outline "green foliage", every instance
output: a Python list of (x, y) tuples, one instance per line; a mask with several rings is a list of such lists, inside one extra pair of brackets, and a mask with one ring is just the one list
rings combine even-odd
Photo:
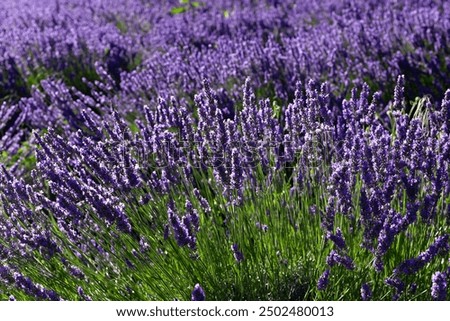
[(188, 10), (197, 8), (201, 6), (202, 5), (201, 2), (196, 1), (184, 0), (180, 0), (180, 4), (182, 5), (175, 7), (171, 8), (170, 13), (170, 14), (174, 15), (181, 14), (188, 11)]
[(187, 10), (186, 7), (176, 7), (172, 8), (170, 12), (172, 12), (170, 13), (174, 15), (178, 14), (183, 13)]
[(123, 34), (127, 33), (128, 29), (127, 25), (126, 24), (123, 20), (119, 19), (117, 19), (115, 24), (118, 30), (120, 30)]
[(36, 164), (36, 159), (32, 145), (28, 141), (24, 141), (19, 149), (16, 153), (11, 155), (6, 151), (2, 151), (0, 154), (0, 163), (6, 166), (7, 168), (15, 165), (19, 167), (29, 173), (33, 169), (35, 168)]

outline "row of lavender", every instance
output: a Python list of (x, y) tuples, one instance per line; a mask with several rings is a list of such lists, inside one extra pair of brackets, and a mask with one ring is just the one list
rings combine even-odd
[[(388, 100), (395, 84), (395, 75), (404, 74), (410, 82), (407, 94), (408, 99), (428, 94), (439, 100), (447, 85), (449, 74), (449, 25), (450, 5), (445, 1), (372, 1), (350, 2), (322, 1), (299, 4), (294, 1), (223, 1), (210, 3), (183, 1), (164, 1), (156, 5), (140, 1), (122, 1), (118, 2), (69, 0), (44, 5), (25, 0), (4, 3), (2, 22), (4, 26), (1, 36), (1, 95), (4, 102), (0, 110), (2, 149), (14, 153), (29, 136), (31, 128), (45, 128), (47, 121), (69, 121), (77, 109), (70, 111), (50, 98), (62, 95), (71, 88), (92, 98), (86, 106), (100, 113), (108, 106), (117, 106), (121, 115), (142, 113), (144, 104), (156, 104), (158, 96), (167, 97), (171, 95), (191, 101), (200, 88), (203, 78), (207, 77), (214, 87), (221, 88), (218, 99), (225, 113), (230, 114), (239, 101), (240, 89), (246, 77), (251, 76), (260, 96), (264, 92), (284, 103), (293, 98), (296, 81), (311, 79), (329, 82), (336, 103), (350, 95), (351, 88), (366, 82), (374, 90), (382, 90), (384, 103)], [(57, 79), (63, 79), (68, 90), (57, 84)], [(102, 88), (101, 92), (91, 90), (96, 84)], [(104, 72), (98, 72), (98, 66), (102, 66)], [(43, 80), (51, 85), (41, 85)]]
[[(432, 297), (446, 298), (447, 258), (450, 249), (448, 229), (450, 201), (449, 160), (450, 91), (446, 93), (441, 106), (425, 105), (425, 111), (412, 118), (404, 113), (403, 77), (399, 77), (390, 114), (393, 127), (387, 127), (376, 115), (378, 92), (370, 102), (367, 85), (337, 108), (330, 103), (327, 86), (308, 83), (305, 93), (298, 83), (294, 101), (275, 115), (268, 99), (257, 103), (247, 80), (243, 95), (243, 109), (232, 119), (225, 119), (219, 107), (216, 94), (205, 80), (203, 91), (195, 97), (198, 117), (186, 105), (161, 99), (155, 109), (145, 107), (145, 121), (136, 120), (137, 131), (133, 133), (120, 115), (113, 111), (113, 121), (103, 120), (87, 109), (81, 111), (84, 128), (63, 138), (53, 129), (43, 137), (37, 136), (37, 169), (32, 171), (32, 182), (12, 176), (4, 167), (1, 182), (3, 214), (1, 220), (2, 257), (7, 263), (2, 269), (2, 279), (12, 293), (18, 289), (40, 299), (65, 298), (57, 290), (42, 288), (21, 274), (21, 268), (37, 258), (61, 262), (67, 278), (78, 277), (85, 282), (93, 282), (98, 276), (85, 277), (86, 269), (109, 270), (119, 279), (123, 262), (127, 270), (136, 265), (151, 270), (156, 267), (141, 264), (156, 259), (148, 253), (150, 247), (156, 256), (164, 256), (165, 248), (176, 245), (189, 251), (188, 260), (214, 263), (203, 249), (207, 244), (197, 242), (203, 232), (203, 242), (233, 242), (226, 235), (213, 241), (210, 235), (215, 230), (231, 230), (235, 218), (229, 214), (259, 200), (280, 181), (289, 196), (283, 201), (288, 210), (288, 230), (306, 234), (305, 216), (318, 214), (321, 222), (314, 227), (325, 237), (324, 247), (329, 249), (324, 275), (319, 279), (318, 288), (325, 291), (332, 268), (342, 266), (350, 272), (335, 272), (363, 274), (367, 268), (356, 264), (362, 257), (369, 258), (371, 269), (378, 277), (386, 275), (385, 282), (395, 289), (393, 299), (406, 295), (406, 281), (432, 263), (441, 268), (438, 286), (443, 289)], [(237, 265), (246, 259), (242, 244), (233, 243), (229, 255), (234, 255)], [(272, 225), (256, 222), (258, 227), (277, 240), (286, 237), (271, 231)], [(308, 200), (311, 206), (307, 212), (296, 212), (295, 203)], [(366, 281), (377, 287), (379, 299), (389, 291), (380, 289), (374, 278)], [(321, 268), (325, 264), (318, 259), (323, 249), (311, 250)], [(134, 254), (130, 258), (120, 256), (125, 250)], [(428, 286), (412, 282), (409, 286)], [(226, 207), (225, 219), (219, 219)], [(300, 262), (305, 258), (300, 255), (295, 258)], [(251, 235), (240, 235), (243, 241)], [(407, 239), (413, 246), (403, 244)], [(353, 247), (346, 245), (350, 238)], [(72, 290), (63, 288), (66, 295)], [(123, 237), (130, 237), (125, 245)], [(310, 240), (311, 249), (316, 241)]]

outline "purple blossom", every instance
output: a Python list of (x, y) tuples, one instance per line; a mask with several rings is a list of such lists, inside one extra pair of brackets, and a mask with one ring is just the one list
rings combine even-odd
[(346, 248), (346, 243), (341, 230), (338, 227), (335, 234), (332, 234), (332, 233), (328, 231), (326, 235), (327, 239), (331, 240), (340, 250), (342, 250)]
[(447, 277), (445, 273), (437, 272), (435, 272), (432, 276), (432, 280), (431, 295), (433, 299), (434, 300), (441, 301), (445, 301), (447, 296)]
[(237, 244), (232, 244), (231, 247), (231, 249), (233, 253), (233, 255), (237, 263), (241, 263), (244, 259), (244, 257), (242, 253), (239, 249)]
[(360, 293), (361, 291), (361, 297), (363, 301), (367, 301), (371, 300), (372, 296), (372, 292), (369, 285), (366, 283), (364, 283), (361, 287)]
[(170, 222), (174, 235), (176, 241), (179, 246), (184, 246), (188, 244), (189, 244), (190, 240), (189, 230), (188, 229), (184, 224), (180, 218), (173, 210), (173, 205), (168, 207), (168, 212), (169, 222)]
[(92, 301), (91, 297), (85, 294), (83, 288), (80, 286), (77, 287), (77, 292), (80, 298), (85, 301)]
[(85, 277), (84, 273), (77, 267), (75, 266), (70, 266), (69, 268), (70, 274), (74, 276), (79, 279), (84, 279)]
[[(175, 204), (171, 201), (168, 207), (168, 214), (169, 222), (173, 232), (176, 241), (179, 246), (184, 246), (186, 245), (190, 248), (194, 250), (196, 249), (196, 233), (199, 229), (198, 225), (199, 219), (196, 210), (191, 208), (191, 213), (188, 212), (186, 215), (181, 218), (178, 215), (175, 211)], [(170, 231), (167, 224), (164, 229), (164, 239), (167, 239), (169, 237)], [(189, 212), (189, 205), (188, 210)]]
[(334, 222), (336, 213), (335, 208), (335, 203), (333, 198), (329, 198), (328, 201), (327, 207), (325, 212), (322, 216), (321, 214), (322, 221), (322, 225), (321, 223), (322, 228), (326, 230), (327, 231), (332, 231), (334, 226)]
[(16, 287), (23, 290), (26, 293), (38, 299), (48, 300), (55, 301), (59, 301), (61, 298), (55, 291), (44, 288), (42, 285), (35, 283), (29, 278), (24, 276), (17, 272), (13, 272), (12, 276), (14, 280)]
[(193, 192), (195, 196), (198, 200), (199, 201), (202, 208), (204, 212), (208, 213), (211, 212), (211, 208), (207, 200), (200, 194), (199, 190), (195, 188), (193, 191)]
[(399, 299), (405, 288), (405, 285), (403, 281), (396, 277), (390, 277), (386, 279), (385, 278), (385, 283), (395, 289), (395, 292), (392, 298), (392, 300), (396, 301), (397, 300)]
[(447, 253), (450, 251), (450, 245), (449, 241), (450, 235), (446, 234), (444, 235), (436, 238), (433, 244), (431, 244), (429, 248), (425, 251), (421, 253), (418, 257), (420, 260), (426, 263), (429, 263), (436, 255)]
[(417, 257), (405, 260), (398, 266), (394, 270), (395, 273), (400, 274), (410, 275), (415, 273), (421, 269), (433, 259), (438, 255), (448, 253), (450, 249), (450, 246), (448, 242), (449, 238), (448, 234), (436, 238), (433, 244), (431, 244), (429, 248), (423, 252), (420, 253)]
[(345, 268), (349, 270), (354, 270), (355, 266), (352, 259), (348, 256), (339, 254), (337, 251), (333, 250), (332, 249), (326, 259), (326, 263), (331, 267), (335, 266), (336, 265), (341, 265), (345, 267)]
[(202, 287), (197, 283), (194, 287), (194, 288), (191, 294), (191, 301), (205, 301), (206, 298), (205, 293)]
[(198, 232), (200, 228), (200, 218), (197, 209), (193, 208), (193, 206), (191, 202), (187, 200), (185, 204), (186, 210), (186, 214), (184, 217), (185, 225), (190, 227), (191, 229), (192, 227), (193, 232)]
[(330, 271), (330, 269), (326, 269), (319, 278), (317, 282), (317, 289), (320, 290), (325, 290), (328, 285), (329, 281)]
[(399, 110), (403, 109), (404, 90), (405, 82), (405, 77), (404, 75), (400, 75), (399, 77), (398, 75), (397, 83), (395, 88), (394, 97), (394, 105), (393, 103), (394, 109)]
[(263, 232), (267, 232), (268, 230), (268, 226), (265, 224), (259, 223), (261, 222), (256, 222), (255, 224), (257, 228), (263, 231)]

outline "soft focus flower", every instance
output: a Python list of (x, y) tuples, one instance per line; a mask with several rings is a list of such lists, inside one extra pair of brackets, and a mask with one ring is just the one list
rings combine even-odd
[(443, 301), (445, 301), (447, 296), (447, 277), (445, 273), (439, 272), (435, 272), (432, 276), (432, 280), (431, 295), (434, 300)]
[(372, 292), (369, 285), (366, 283), (364, 283), (361, 287), (361, 297), (363, 301), (367, 301), (371, 299), (372, 297)]
[(241, 263), (244, 259), (244, 257), (242, 253), (239, 249), (237, 244), (232, 244), (231, 247), (231, 249), (233, 253), (233, 255), (237, 263)]
[(331, 267), (335, 265), (341, 265), (345, 267), (345, 268), (349, 270), (353, 270), (355, 267), (353, 261), (349, 256), (339, 254), (336, 250), (332, 250), (329, 254), (326, 259), (326, 263)]
[(322, 274), (318, 280), (317, 285), (318, 290), (325, 290), (328, 285), (329, 281), (330, 271), (330, 269), (326, 269)]
[(198, 284), (196, 284), (191, 294), (191, 301), (205, 301), (205, 293), (202, 287)]

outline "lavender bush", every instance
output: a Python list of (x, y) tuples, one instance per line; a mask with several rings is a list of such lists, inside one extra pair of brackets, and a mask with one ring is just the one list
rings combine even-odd
[(450, 232), (450, 124), (449, 55), (450, 5), (444, 1), (310, 1), (305, 5), (294, 1), (162, 1), (157, 4), (134, 0), (108, 1), (56, 0), (31, 8), (32, 0), (5, 1), (0, 11), (5, 27), (1, 30), (0, 97), (0, 298), (6, 300), (324, 300), (446, 300), (449, 270)]

